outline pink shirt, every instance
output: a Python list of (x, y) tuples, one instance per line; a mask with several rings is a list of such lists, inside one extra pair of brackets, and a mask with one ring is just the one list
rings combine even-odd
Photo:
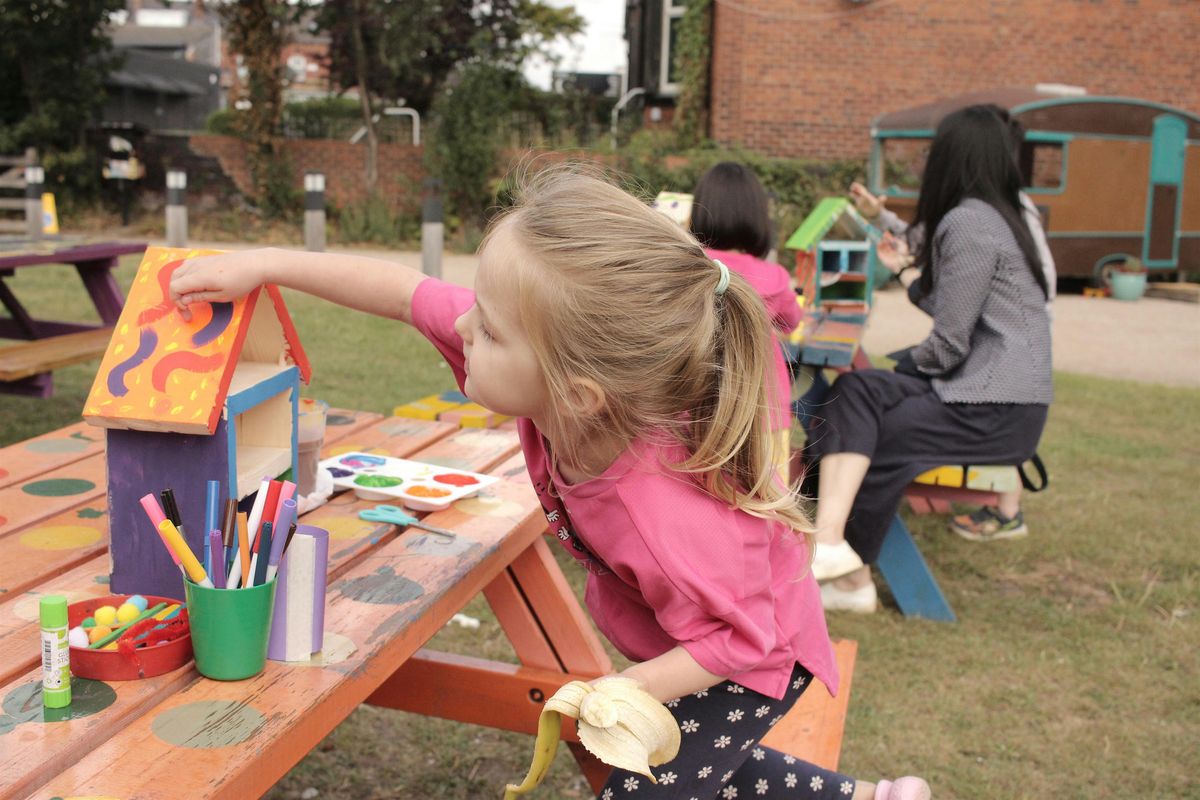
[[(760, 259), (745, 253), (706, 249), (706, 254), (711, 258), (721, 260), (729, 269), (738, 273), (755, 289), (762, 299), (772, 323), (779, 332), (785, 334), (789, 333), (800, 324), (803, 314), (790, 283), (789, 275), (780, 265)], [(772, 426), (774, 430), (788, 429), (791, 421), (790, 392), (791, 381), (781, 343), (777, 341), (773, 350), (776, 381), (776, 403), (778, 410), (772, 417)]]
[[(806, 570), (809, 552), (803, 540), (784, 527), (735, 510), (704, 492), (690, 477), (663, 466), (683, 460), (687, 453), (678, 444), (637, 441), (600, 476), (572, 486), (553, 472), (545, 439), (527, 418), (519, 420), (519, 430), (528, 470), (553, 532), (565, 548), (588, 572), (585, 600), (596, 625), (623, 655), (635, 661), (649, 660), (681, 644), (703, 668), (773, 698), (783, 697), (794, 662), (799, 662), (836, 694), (839, 679), (816, 583)], [(474, 303), (474, 292), (429, 278), (420, 284), (413, 298), (413, 324), (438, 348), (450, 365), (460, 388), (464, 381), (463, 344), (452, 323)]]

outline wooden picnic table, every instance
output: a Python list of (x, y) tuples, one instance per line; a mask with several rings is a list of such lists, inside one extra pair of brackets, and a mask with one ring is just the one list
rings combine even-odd
[[(38, 241), (0, 239), (0, 301), (8, 312), (8, 318), (0, 318), (0, 338), (27, 340), (37, 345), (21, 345), (1, 351), (6, 361), (0, 364), (0, 391), (48, 397), (53, 391), (51, 369), (102, 354), (109, 337), (103, 332), (115, 325), (124, 303), (124, 297), (113, 273), (121, 255), (143, 252), (147, 245), (143, 242), (42, 240)], [(100, 325), (74, 321), (36, 319), (23, 305), (7, 282), (20, 268), (43, 267), (53, 264), (69, 264), (75, 268), (101, 320)]]
[[(610, 673), (612, 664), (548, 548), (544, 515), (528, 481), (515, 429), (463, 429), (449, 423), (332, 409), (322, 457), (355, 450), (409, 458), (496, 475), (503, 480), (429, 518), (429, 523), (456, 532), (456, 540), (358, 519), (358, 511), (373, 505), (344, 492), (302, 519), (331, 532), (324, 652), (301, 664), (268, 661), (264, 672), (246, 681), (222, 682), (201, 678), (192, 664), (154, 678), (119, 683), (74, 679), (72, 705), (60, 711), (43, 710), (40, 693), (38, 599), (45, 594), (65, 594), (71, 602), (109, 594), (103, 433), (80, 423), (0, 450), (0, 799), (94, 796), (121, 798), (248, 798), (262, 795), (362, 702), (533, 734), (543, 700), (568, 680)], [(814, 689), (774, 732), (780, 744), (827, 766), (836, 767), (854, 654), (852, 641), (838, 644), (845, 690), (835, 702)], [(423, 649), (425, 643), (482, 590), (521, 664), (500, 663)], [(570, 725), (563, 735), (592, 786), (599, 787), (609, 770), (582, 750)], [(513, 764), (515, 778), (527, 765)]]

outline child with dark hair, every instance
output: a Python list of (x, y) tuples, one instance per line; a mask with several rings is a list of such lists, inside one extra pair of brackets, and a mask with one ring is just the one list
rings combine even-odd
[[(782, 266), (767, 259), (772, 247), (772, 228), (766, 192), (754, 172), (744, 165), (733, 162), (721, 162), (706, 171), (695, 186), (691, 218), (691, 229), (709, 257), (720, 261), (747, 281), (762, 299), (772, 324), (779, 334), (788, 334), (800, 324), (803, 315), (788, 274)], [(790, 377), (781, 344), (777, 341), (771, 346), (776, 384), (771, 420), (777, 448), (776, 457), (785, 477), (790, 453)]]

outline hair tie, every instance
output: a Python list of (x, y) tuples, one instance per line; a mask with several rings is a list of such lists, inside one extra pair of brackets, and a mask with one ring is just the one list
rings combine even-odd
[(713, 259), (713, 263), (720, 269), (720, 277), (714, 293), (718, 296), (722, 296), (725, 292), (729, 285), (730, 279), (730, 275), (728, 267), (719, 259)]

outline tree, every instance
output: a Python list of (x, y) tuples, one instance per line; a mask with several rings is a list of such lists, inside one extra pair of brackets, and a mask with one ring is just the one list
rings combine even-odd
[(293, 206), (296, 196), (290, 169), (278, 143), (282, 106), (283, 71), (281, 61), (283, 47), (287, 40), (289, 26), (294, 20), (298, 9), (284, 0), (235, 0), (219, 6), (219, 14), (227, 29), (231, 49), (240, 56), (247, 73), (245, 82), (239, 84), (239, 94), (234, 105), (239, 111), (234, 118), (235, 129), (248, 144), (248, 161), (257, 202), (268, 217), (281, 216)]
[(557, 38), (581, 32), (583, 19), (570, 8), (558, 9), (534, 0), (326, 0), (316, 16), (316, 25), (331, 36), (331, 80), (343, 88), (357, 87), (361, 98), (368, 143), (367, 180), (373, 190), (376, 180), (377, 140), (373, 118), (379, 101), (404, 104), (426, 115), (452, 71), (460, 65), (479, 63), (516, 70), (534, 53), (548, 55), (547, 46)]
[(112, 52), (107, 23), (111, 14), (125, 6), (124, 0), (76, 0), (70, 4), (55, 0), (0, 0), (0, 86), (0, 152), (34, 145), (44, 151), (67, 151), (81, 146), (87, 125), (92, 122), (104, 101), (104, 80), (117, 61)]

